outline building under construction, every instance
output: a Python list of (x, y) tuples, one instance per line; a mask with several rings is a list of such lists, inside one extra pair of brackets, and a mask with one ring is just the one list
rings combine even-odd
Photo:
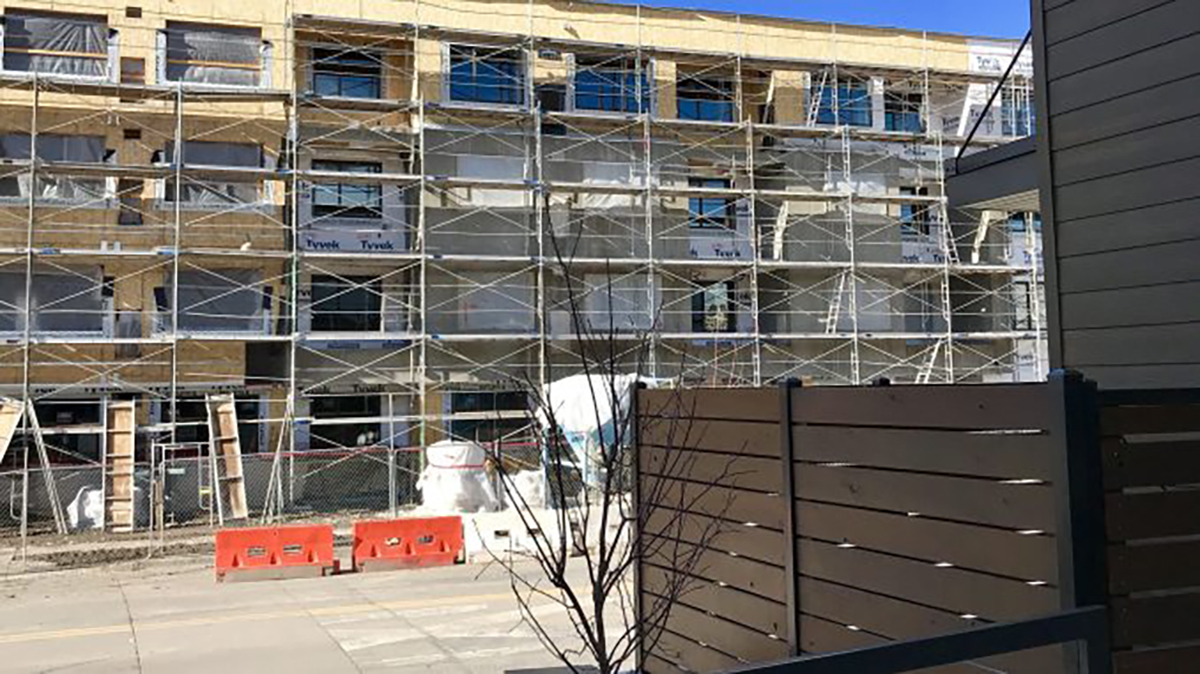
[[(234, 396), (241, 453), (386, 451), (394, 507), (397, 451), (451, 436), (493, 442), (522, 436), (527, 402), (514, 382), (540, 383), (578, 372), (578, 332), (571, 308), (633, 350), (649, 331), (648, 375), (694, 383), (755, 386), (794, 376), (818, 383), (1018, 381), (1043, 377), (1039, 221), (1031, 212), (950, 210), (943, 196), (946, 159), (1031, 133), (1033, 111), (1028, 63), (998, 85), (1019, 46), (1012, 41), (717, 13), (559, 0), (459, 0), (79, 2), (3, 2), (3, 67), (0, 78), (0, 395), (31, 403), (0, 466), (0, 495), (16, 503), (40, 462), (91, 467), (110, 490), (120, 460), (151, 461), (153, 452), (221, 439), (209, 409)], [(44, 451), (29, 439), (36, 422)]]

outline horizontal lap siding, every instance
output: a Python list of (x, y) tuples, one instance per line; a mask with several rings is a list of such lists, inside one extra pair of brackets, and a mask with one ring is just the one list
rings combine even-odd
[(662, 447), (671, 447), (779, 458), (780, 454), (779, 425), (777, 420), (772, 422), (714, 420), (703, 419), (691, 420), (676, 420), (665, 418), (642, 417), (640, 444)]
[(1179, 644), (1200, 639), (1200, 591), (1200, 498), (1200, 405), (1183, 402), (1164, 404), (1135, 404), (1106, 405), (1101, 412), (1101, 446), (1106, 494), (1105, 511), (1109, 543), (1107, 555), (1115, 671), (1119, 674), (1140, 674), (1163, 671), (1188, 671), (1196, 665), (1197, 647)]
[(1056, 265), (1048, 265), (1061, 298), (1058, 308), (1062, 366), (1081, 369), (1104, 388), (1133, 388), (1196, 382), (1200, 368), (1200, 312), (1194, 300), (1200, 288), (1200, 185), (1200, 108), (1200, 4), (1184, 0), (1093, 0), (1063, 3), (1043, 2), (1046, 90), (1040, 93), (1047, 104), (1054, 222)]
[[(714, 582), (701, 580), (693, 583), (689, 587), (686, 600), (688, 604), (703, 610), (717, 612), (739, 624), (769, 635), (775, 635), (786, 638), (786, 606), (781, 600), (769, 599)], [(644, 569), (643, 588), (650, 593), (661, 596), (664, 588), (670, 583), (672, 577), (670, 571), (659, 567), (649, 566)]]
[[(1046, 434), (971, 433), (951, 431), (916, 429), (884, 429), (840, 426), (795, 426), (793, 430), (795, 459), (806, 462), (845, 462), (881, 468), (988, 477), (1001, 479), (1050, 477), (1053, 440)], [(904, 447), (909, 451), (897, 452), (894, 447)]]

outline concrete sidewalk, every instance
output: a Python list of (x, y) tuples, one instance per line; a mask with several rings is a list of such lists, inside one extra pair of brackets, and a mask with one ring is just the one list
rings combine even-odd
[[(207, 558), (177, 558), (148, 564), (4, 578), (0, 583), (0, 668), (6, 672), (141, 672), (225, 674), (240, 672), (334, 673), (372, 671), (500, 672), (515, 669), (555, 666), (556, 661), (544, 650), (530, 628), (521, 623), (506, 573), (496, 565), (468, 565), (421, 570), (342, 575), (326, 578), (216, 584)], [(533, 609), (558, 643), (578, 643), (563, 609), (544, 602)]]

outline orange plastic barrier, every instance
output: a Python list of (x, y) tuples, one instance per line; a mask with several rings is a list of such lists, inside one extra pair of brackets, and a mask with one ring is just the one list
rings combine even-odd
[(215, 559), (217, 581), (222, 581), (228, 578), (249, 579), (284, 578), (319, 576), (335, 571), (337, 567), (333, 552), (333, 529), (331, 525), (300, 526), (227, 529), (216, 532)]
[(356, 522), (354, 529), (353, 564), (356, 571), (450, 565), (458, 560), (464, 548), (462, 521), (458, 516), (422, 518)]

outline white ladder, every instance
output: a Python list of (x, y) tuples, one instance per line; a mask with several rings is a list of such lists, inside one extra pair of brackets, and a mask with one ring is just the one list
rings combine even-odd
[(929, 384), (932, 373), (935, 368), (938, 357), (943, 341), (942, 339), (938, 339), (935, 343), (933, 349), (927, 362), (918, 373), (916, 378), (915, 383), (920, 384)]
[(837, 325), (840, 318), (842, 299), (846, 291), (848, 272), (844, 271), (839, 276), (839, 282), (837, 291), (835, 295), (831, 300), (825, 320), (825, 334), (831, 335), (837, 333)]
[(819, 113), (824, 89), (827, 84), (829, 76), (829, 71), (822, 71), (820, 83), (817, 87), (810, 86), (810, 91), (811, 99), (809, 103), (809, 107), (807, 121), (807, 126), (815, 126)]

